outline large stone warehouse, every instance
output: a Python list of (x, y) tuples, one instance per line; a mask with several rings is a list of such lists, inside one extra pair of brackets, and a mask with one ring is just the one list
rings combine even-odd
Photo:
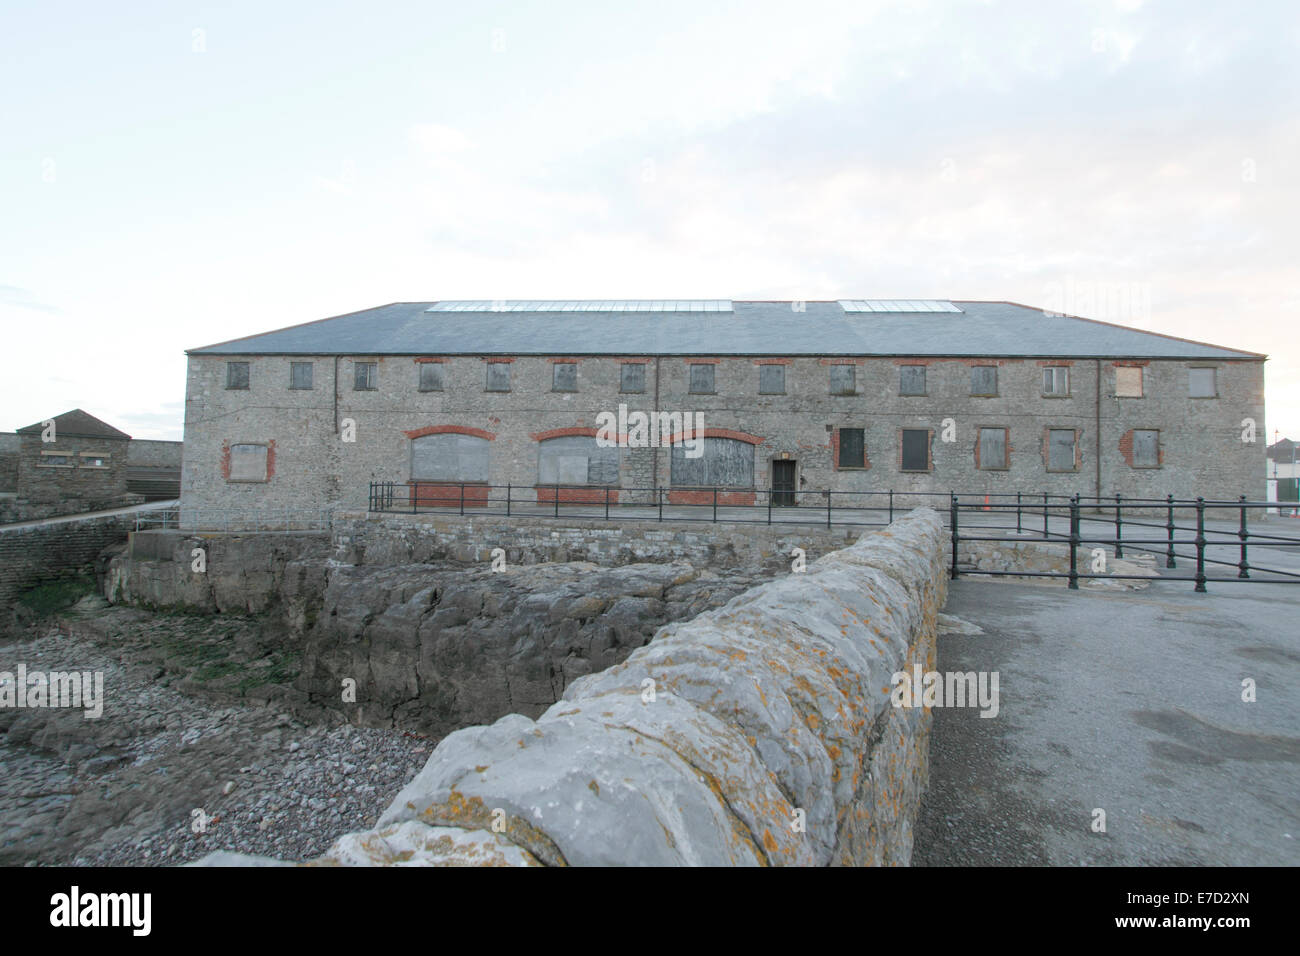
[[(396, 482), (398, 500), (441, 501), (449, 484), (471, 504), (488, 494), (534, 502), (594, 500), (644, 501), (662, 488), (666, 504), (710, 501), (717, 486), (722, 504), (767, 503), (766, 488), (776, 488), (776, 503), (825, 507), (822, 491), (1009, 492), (1262, 499), (1265, 480), (1264, 442), (1243, 440), (1248, 418), (1264, 433), (1264, 356), (1003, 302), (858, 300), (792, 302), (708, 300), (702, 301), (450, 301), (395, 303), (189, 351), (181, 505), (189, 509), (366, 508), (370, 482)], [(602, 415), (626, 411), (702, 415), (703, 447), (609, 447), (597, 437)]]

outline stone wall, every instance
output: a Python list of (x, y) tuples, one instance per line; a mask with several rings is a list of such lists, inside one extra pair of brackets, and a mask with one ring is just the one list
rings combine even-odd
[(97, 571), (97, 558), (104, 549), (126, 540), (130, 528), (134, 527), (135, 515), (128, 514), (93, 518), (61, 520), (34, 526), (0, 528), (0, 627), (8, 626), (14, 599), (24, 590), (60, 578)]
[(127, 463), (131, 466), (170, 468), (180, 469), (182, 461), (183, 443), (178, 441), (130, 439), (127, 455)]
[[(372, 831), (343, 836), (317, 865), (769, 865), (869, 865), (909, 863), (916, 810), (927, 782), (930, 715), (923, 709), (896, 709), (889, 698), (892, 673), (934, 666), (937, 616), (946, 596), (942, 525), (934, 513), (920, 510), (807, 568), (753, 589), (686, 623), (669, 625), (623, 663), (578, 681), (536, 721), (517, 715), (458, 731), (441, 742), (420, 774), (400, 793)], [(224, 854), (207, 863), (259, 862)]]
[(18, 460), (21, 443), (20, 436), (16, 433), (0, 433), (0, 492), (15, 492), (17, 488)]
[(509, 564), (527, 564), (545, 561), (588, 561), (604, 566), (684, 560), (696, 567), (790, 567), (793, 548), (802, 548), (808, 561), (854, 542), (866, 529), (839, 527), (717, 524), (686, 521), (620, 521), (614, 525), (597, 519), (555, 519), (525, 516), (502, 517), (428, 513), (417, 515), (366, 515), (362, 513), (341, 513), (334, 518), (335, 559), (348, 563), (383, 566), (445, 561), (487, 564), (494, 548), (504, 549)]
[[(755, 487), (769, 488), (774, 459), (794, 461), (797, 502), (815, 507), (821, 500), (815, 491), (906, 491), (1156, 496), (1263, 497), (1265, 450), (1263, 362), (1240, 360), (1214, 362), (933, 358), (924, 360), (883, 357), (844, 359), (857, 369), (854, 394), (829, 394), (829, 358), (786, 359), (786, 394), (758, 395), (759, 358), (650, 358), (644, 395), (620, 393), (620, 358), (578, 357), (577, 392), (553, 392), (553, 356), (516, 356), (510, 360), (511, 391), (486, 391), (484, 356), (442, 357), (444, 390), (420, 392), (416, 356), (235, 356), (250, 365), (249, 389), (225, 389), (227, 356), (190, 355), (188, 368), (186, 448), (181, 500), (190, 508), (365, 507), (369, 481), (409, 481), (413, 434), (438, 427), (488, 436), (490, 482), (525, 494), (539, 481), (539, 437), (559, 432), (594, 434), (598, 413), (628, 409), (700, 413), (706, 429), (753, 445)], [(672, 487), (666, 448), (624, 449), (619, 472), (620, 487)], [(274, 473), (265, 481), (233, 481), (223, 474), (222, 460), (230, 445), (244, 442), (274, 447)], [(914, 473), (900, 469), (901, 432), (903, 428), (932, 430), (930, 471)], [(976, 447), (980, 427), (1007, 428), (1010, 466), (1003, 471), (978, 467)], [(1050, 472), (1045, 453), (1048, 429), (1074, 429), (1078, 440), (1074, 469)], [(864, 428), (866, 469), (838, 469), (833, 455), (839, 428)], [(1157, 468), (1134, 467), (1125, 456), (1134, 429), (1159, 429), (1162, 458)], [(1209, 363), (1218, 367), (1218, 397), (1189, 398), (1188, 368)], [(1117, 397), (1116, 366), (1143, 365), (1144, 398)], [(970, 367), (979, 364), (998, 366), (998, 395), (971, 396)], [(689, 393), (690, 361), (708, 361), (717, 369), (714, 394)], [(1068, 366), (1069, 393), (1059, 397), (1042, 395), (1042, 365)], [(926, 365), (926, 395), (900, 395), (900, 369), (905, 363)], [(290, 361), (313, 362), (314, 388), (289, 389)], [(354, 365), (363, 360), (377, 363), (376, 389), (354, 390)], [(1242, 420), (1252, 418), (1259, 438), (1252, 444), (1241, 441)], [(355, 441), (343, 442), (339, 426), (347, 419), (355, 423)], [(952, 441), (945, 441), (945, 422), (952, 420)]]

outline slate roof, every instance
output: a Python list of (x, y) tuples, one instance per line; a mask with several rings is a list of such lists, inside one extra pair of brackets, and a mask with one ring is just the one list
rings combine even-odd
[[(114, 440), (130, 440), (130, 436), (80, 409), (75, 409), (59, 415), (54, 418), (56, 436), (99, 438)], [(40, 434), (44, 426), (43, 421), (17, 429), (17, 434)]]
[(633, 355), (908, 356), (1097, 358), (1264, 359), (1261, 354), (1206, 344), (1077, 317), (1056, 315), (1015, 303), (954, 300), (960, 313), (846, 313), (836, 301), (810, 301), (797, 313), (789, 301), (736, 301), (733, 312), (427, 312), (436, 302), (395, 303), (187, 351), (196, 355)]

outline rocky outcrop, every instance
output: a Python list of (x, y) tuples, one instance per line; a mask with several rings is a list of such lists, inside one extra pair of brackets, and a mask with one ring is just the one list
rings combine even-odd
[(468, 862), (554, 865), (679, 864), (907, 864), (911, 854), (911, 828), (928, 774), (929, 714), (923, 709), (895, 708), (889, 697), (893, 672), (933, 667), (937, 616), (947, 592), (941, 523), (933, 512), (922, 509), (797, 573), (754, 588), (720, 608), (666, 628), (622, 663), (578, 680), (537, 721), (518, 714), (456, 732), (443, 740), (420, 774), (398, 796), (373, 830), (340, 838), (318, 865), (439, 865)]
[[(720, 605), (761, 579), (756, 573), (700, 571), (683, 562), (603, 568), (582, 562), (505, 567), (504, 571), (409, 566), (390, 568), (332, 566), (314, 620), (304, 619), (311, 600), (291, 585), (286, 593), (291, 615), (303, 607), (305, 632), (304, 671), (296, 685), (314, 704), (342, 710), (356, 723), (439, 735), (516, 712), (534, 718), (555, 702), (576, 679), (614, 665), (645, 644), (664, 623), (688, 618)], [(343, 698), (346, 680), (352, 680), (352, 701)]]

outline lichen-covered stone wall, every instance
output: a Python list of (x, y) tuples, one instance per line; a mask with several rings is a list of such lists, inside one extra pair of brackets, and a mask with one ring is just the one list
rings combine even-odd
[[(578, 680), (537, 721), (518, 715), (454, 732), (440, 744), (421, 773), (400, 793), (373, 831), (342, 836), (316, 865), (885, 865), (910, 862), (913, 823), (928, 776), (930, 714), (924, 709), (896, 709), (890, 701), (891, 675), (919, 664), (928, 671), (935, 665), (936, 619), (947, 595), (942, 526), (935, 512), (918, 509), (886, 528), (778, 580), (751, 589), (718, 609), (662, 629), (653, 641), (614, 667)], [(208, 863), (259, 862), (222, 855)]]

